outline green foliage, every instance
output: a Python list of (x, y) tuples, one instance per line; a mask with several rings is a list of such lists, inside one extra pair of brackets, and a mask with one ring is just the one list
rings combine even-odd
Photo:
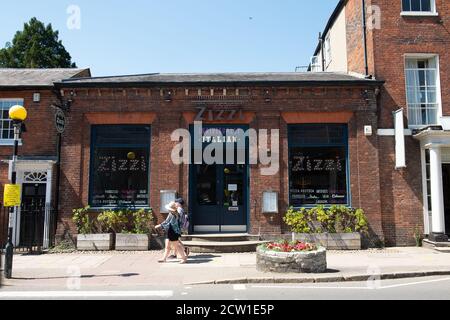
[(300, 208), (302, 209), (296, 211), (293, 207), (289, 209), (284, 218), (286, 224), (291, 227), (291, 231), (297, 233), (349, 233), (358, 232), (362, 234), (367, 234), (369, 229), (367, 217), (362, 209), (354, 209), (343, 206), (334, 206), (327, 208), (323, 206), (319, 206), (311, 209)]
[(71, 57), (60, 40), (58, 31), (54, 31), (51, 24), (45, 25), (36, 18), (32, 18), (28, 23), (25, 23), (23, 31), (18, 31), (14, 37), (12, 43), (7, 43), (5, 48), (0, 50), (0, 67), (7, 68), (74, 68), (77, 66), (71, 61)]
[(121, 210), (106, 210), (101, 213), (97, 218), (98, 224), (99, 222), (100, 229), (102, 233), (122, 233), (126, 230), (126, 226), (128, 222), (128, 220), (126, 212)]
[(136, 234), (149, 234), (151, 231), (150, 223), (154, 220), (153, 213), (152, 209), (151, 209), (147, 211), (143, 209), (142, 209), (138, 211), (133, 213), (134, 228), (133, 233)]
[(94, 232), (94, 221), (91, 220), (88, 212), (90, 208), (88, 205), (87, 207), (73, 210), (73, 215), (72, 219), (76, 225), (79, 234), (90, 234)]
[(417, 224), (414, 230), (414, 237), (416, 244), (417, 247), (421, 247), (423, 246), (424, 234), (423, 236), (422, 228), (418, 225)]
[(103, 212), (98, 216), (97, 220), (99, 224), (101, 231), (107, 233), (111, 232), (114, 233), (145, 234), (149, 234), (151, 230), (151, 226), (150, 225), (153, 220), (153, 213), (152, 209), (148, 210), (141, 209), (137, 211), (126, 209), (119, 210), (108, 210)]
[(304, 208), (301, 209), (297, 211), (293, 208), (291, 207), (286, 214), (284, 218), (285, 223), (291, 227), (292, 228), (292, 232), (301, 233), (311, 233), (312, 230), (310, 226), (310, 222), (309, 211)]

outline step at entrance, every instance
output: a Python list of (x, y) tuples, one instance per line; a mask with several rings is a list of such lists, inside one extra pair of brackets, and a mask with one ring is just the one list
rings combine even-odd
[(200, 235), (191, 235), (183, 236), (181, 239), (184, 245), (190, 249), (194, 253), (235, 253), (256, 252), (256, 247), (267, 242), (263, 241), (260, 241), (260, 236), (247, 234), (216, 234)]
[(450, 253), (450, 241), (448, 242), (433, 242), (427, 239), (426, 238), (423, 242), (423, 247), (436, 250), (437, 251), (443, 253)]

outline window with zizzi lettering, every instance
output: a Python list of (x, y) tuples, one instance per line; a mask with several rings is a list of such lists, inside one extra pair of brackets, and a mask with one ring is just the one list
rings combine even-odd
[(289, 125), (289, 190), (290, 206), (297, 207), (305, 207), (321, 205), (350, 205), (349, 187), (348, 178), (349, 174), (348, 155), (348, 138), (347, 125), (335, 124), (302, 124), (302, 125)]
[(135, 125), (103, 125), (92, 127), (91, 164), (90, 187), (90, 205), (93, 207), (128, 207), (132, 206), (141, 207), (147, 207), (149, 204), (149, 161), (151, 130), (151, 126)]

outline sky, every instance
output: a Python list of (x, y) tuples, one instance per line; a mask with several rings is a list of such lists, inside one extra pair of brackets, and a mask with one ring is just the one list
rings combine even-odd
[(61, 39), (78, 67), (90, 67), (94, 76), (121, 75), (159, 72), (170, 73), (237, 72), (292, 72), (299, 66), (307, 66), (317, 44), (318, 34), (322, 31), (338, 0), (191, 0), (44, 0), (2, 1), (0, 15), (0, 47), (11, 41), (17, 30), (22, 30), (24, 23), (35, 17), (47, 24), (51, 23), (54, 29), (59, 30)]

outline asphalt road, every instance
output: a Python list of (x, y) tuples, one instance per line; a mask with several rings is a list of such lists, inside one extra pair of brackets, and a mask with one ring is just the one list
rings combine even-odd
[(50, 288), (40, 291), (16, 291), (12, 288), (5, 287), (0, 290), (0, 300), (30, 299), (35, 300), (87, 300), (92, 299), (113, 300), (117, 299), (124, 300), (182, 300), (186, 301), (199, 300), (258, 300), (262, 301), (279, 300), (391, 300), (450, 300), (450, 277), (435, 277), (380, 281), (314, 284), (277, 284), (271, 285), (263, 284), (233, 285), (207, 285), (197, 286), (155, 287), (147, 286), (143, 287), (123, 288), (108, 287), (91, 289), (83, 288), (79, 290), (55, 291)]

